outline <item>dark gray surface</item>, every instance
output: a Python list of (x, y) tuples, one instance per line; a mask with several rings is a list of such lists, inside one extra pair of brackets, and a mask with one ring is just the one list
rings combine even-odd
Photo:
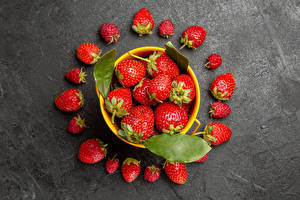
[[(0, 199), (204, 199), (300, 199), (300, 192), (300, 131), (300, 50), (300, 1), (239, 1), (190, 1), (186, 2), (173, 0), (142, 3), (142, 1), (109, 1), (91, 0), (37, 1), (13, 0), (0, 2), (0, 137)], [(206, 90), (215, 76), (231, 71), (235, 76), (237, 84), (235, 93), (229, 103), (233, 111), (229, 117), (221, 121), (232, 129), (233, 135), (230, 141), (212, 150), (204, 164), (188, 164), (188, 182), (181, 186), (171, 183), (164, 174), (155, 184), (146, 183), (141, 174), (134, 183), (127, 184), (121, 177), (120, 171), (108, 176), (104, 169), (104, 162), (93, 165), (83, 165), (77, 158), (77, 151), (80, 144), (88, 138), (98, 137), (108, 143), (109, 156), (118, 152), (122, 160), (127, 156), (133, 156), (142, 160), (142, 167), (150, 163), (161, 164), (162, 160), (145, 150), (134, 148), (120, 141), (110, 132), (103, 119), (99, 110), (92, 74), (93, 67), (85, 67), (88, 73), (87, 84), (76, 87), (82, 90), (86, 98), (86, 105), (78, 112), (85, 117), (90, 128), (81, 135), (73, 136), (66, 132), (67, 123), (74, 113), (62, 113), (56, 109), (53, 102), (56, 96), (63, 91), (74, 86), (64, 80), (65, 73), (74, 66), (84, 66), (76, 60), (75, 49), (82, 42), (94, 42), (105, 52), (116, 47), (118, 56), (131, 49), (142, 46), (163, 46), (165, 40), (157, 36), (158, 23), (168, 18), (174, 22), (176, 29), (172, 42), (179, 48), (179, 36), (184, 29), (193, 24), (202, 25), (207, 31), (207, 37), (203, 45), (195, 51), (185, 49), (181, 51), (190, 58), (191, 64), (198, 78), (201, 89), (201, 104), (198, 117), (202, 123), (201, 128), (211, 121), (207, 113), (209, 105), (213, 100)], [(154, 35), (139, 38), (130, 28), (134, 13), (142, 7), (147, 7), (153, 14), (155, 21)], [(121, 37), (117, 44), (108, 46), (100, 39), (98, 32), (100, 25), (106, 22), (115, 23), (120, 27)], [(223, 65), (218, 69), (210, 71), (202, 67), (208, 54), (215, 52), (223, 56)]]

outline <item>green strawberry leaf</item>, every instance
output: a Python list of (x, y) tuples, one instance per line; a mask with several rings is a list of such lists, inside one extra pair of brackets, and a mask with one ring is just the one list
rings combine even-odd
[(144, 142), (145, 147), (150, 151), (155, 154), (164, 158), (167, 160), (172, 161), (182, 162), (186, 163), (193, 162), (201, 158), (211, 150), (211, 148), (205, 140), (200, 137), (181, 134), (172, 135), (166, 134), (162, 134), (160, 135), (156, 135), (151, 137)]
[(173, 60), (179, 67), (182, 72), (185, 73), (187, 72), (187, 69), (189, 65), (189, 59), (179, 52), (170, 41), (169, 42), (165, 44), (166, 49), (165, 53), (173, 59)]
[(95, 64), (94, 71), (94, 77), (96, 84), (96, 86), (99, 91), (103, 97), (104, 98), (106, 98), (109, 92), (110, 87), (113, 75), (114, 69), (114, 65), (116, 57), (116, 49), (113, 49), (101, 57), (100, 57), (99, 61)]

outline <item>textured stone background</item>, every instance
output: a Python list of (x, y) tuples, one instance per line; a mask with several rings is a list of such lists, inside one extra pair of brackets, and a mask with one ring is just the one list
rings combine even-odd
[[(213, 0), (184, 2), (179, 0), (159, 1), (127, 1), (79, 0), (41, 1), (12, 0), (0, 2), (0, 180), (0, 199), (129, 199), (296, 199), (300, 199), (300, 82), (300, 0), (274, 1), (247, 1), (233, 0), (229, 1)], [(77, 151), (80, 144), (88, 138), (98, 137), (108, 143), (109, 155), (116, 153), (123, 159), (127, 156), (133, 156), (142, 160), (142, 166), (153, 163), (161, 165), (161, 159), (145, 150), (134, 148), (120, 141), (110, 132), (103, 119), (99, 110), (92, 75), (93, 68), (85, 66), (88, 73), (87, 84), (76, 87), (82, 90), (86, 98), (86, 105), (78, 112), (85, 117), (90, 128), (82, 135), (74, 136), (67, 133), (66, 129), (68, 121), (75, 113), (62, 113), (56, 109), (53, 102), (56, 96), (64, 90), (74, 86), (64, 80), (64, 74), (73, 67), (84, 66), (75, 59), (75, 49), (82, 42), (94, 42), (105, 52), (115, 47), (118, 51), (118, 56), (133, 48), (150, 45), (161, 46), (167, 41), (157, 36), (158, 24), (169, 17), (177, 28), (172, 41), (179, 48), (179, 36), (184, 29), (193, 24), (202, 25), (207, 31), (207, 38), (203, 45), (194, 52), (185, 48), (182, 52), (189, 57), (200, 84), (202, 97), (198, 117), (202, 123), (201, 129), (211, 120), (207, 114), (209, 103), (213, 101), (207, 90), (211, 82), (216, 76), (230, 71), (235, 75), (237, 87), (233, 98), (228, 102), (232, 108), (232, 115), (221, 121), (232, 129), (233, 135), (229, 142), (212, 150), (205, 164), (188, 164), (188, 182), (181, 186), (171, 183), (164, 174), (155, 184), (147, 184), (140, 175), (131, 185), (124, 182), (119, 171), (111, 175), (107, 175), (104, 169), (104, 162), (87, 166), (77, 160)], [(156, 24), (153, 35), (139, 38), (130, 28), (134, 13), (143, 6), (151, 10)], [(112, 22), (119, 26), (121, 33), (119, 44), (107, 46), (99, 37), (98, 30), (101, 24), (107, 22)], [(224, 61), (220, 69), (209, 71), (202, 67), (207, 56), (213, 52), (221, 54)]]

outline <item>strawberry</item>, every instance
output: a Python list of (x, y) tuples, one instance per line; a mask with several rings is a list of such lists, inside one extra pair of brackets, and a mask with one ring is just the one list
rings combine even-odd
[(188, 104), (192, 103), (192, 102), (195, 97), (195, 86), (192, 79), (189, 75), (183, 74), (182, 74), (178, 76), (172, 81), (172, 85), (171, 92), (169, 98), (170, 101), (182, 107), (183, 104)]
[(130, 87), (136, 85), (146, 74), (146, 70), (145, 66), (141, 62), (134, 60), (125, 60), (118, 63), (118, 64), (115, 68), (116, 75), (120, 83), (125, 87)]
[(84, 70), (77, 68), (73, 68), (75, 69), (71, 69), (65, 76), (67, 80), (75, 84), (79, 84), (84, 83), (86, 82), (85, 77), (86, 76), (88, 75), (82, 71)]
[(154, 99), (158, 102), (162, 103), (165, 100), (169, 97), (171, 89), (171, 80), (169, 76), (161, 74), (157, 76), (150, 81), (150, 84), (148, 90), (148, 94), (150, 98), (151, 102)]
[(149, 166), (148, 165), (144, 171), (144, 179), (149, 182), (152, 183), (150, 182), (155, 182), (160, 176), (160, 170), (157, 166), (153, 165)]
[(69, 89), (60, 94), (55, 100), (55, 105), (56, 103), (57, 108), (63, 111), (75, 111), (79, 109), (83, 106), (84, 102), (84, 99), (82, 94), (81, 91), (80, 91), (76, 89)]
[(221, 100), (229, 100), (230, 98), (233, 94), (236, 83), (235, 82), (234, 77), (232, 73), (227, 73), (222, 75), (221, 75), (216, 78), (215, 79), (212, 83), (210, 87), (210, 90), (212, 94), (216, 99)]
[(206, 153), (203, 157), (196, 161), (194, 162), (202, 162), (202, 163), (206, 161), (207, 159), (207, 155)]
[(143, 78), (135, 87), (133, 90), (133, 96), (140, 104), (145, 105), (151, 105), (156, 103), (156, 101), (154, 100), (150, 101), (147, 91), (150, 84), (151, 80), (147, 78)]
[(89, 139), (82, 143), (79, 149), (78, 157), (83, 163), (92, 164), (99, 162), (106, 156), (107, 152), (106, 148), (105, 148), (107, 145), (103, 143), (100, 139)]
[(118, 131), (119, 135), (131, 142), (136, 143), (141, 143), (142, 141), (147, 139), (151, 134), (153, 130), (154, 124), (154, 117), (152, 109), (148, 106), (139, 105), (134, 107), (129, 111), (129, 115), (126, 116), (122, 118), (121, 123), (121, 128), (123, 129)]
[(200, 26), (191, 26), (187, 28), (182, 34), (180, 42), (184, 44), (183, 45), (180, 49), (184, 48), (186, 46), (193, 49), (194, 50), (204, 42), (206, 36), (206, 32), (205, 29)]
[(182, 107), (187, 113), (188, 115), (190, 113), (192, 106), (192, 104), (183, 104)]
[(77, 58), (81, 61), (87, 64), (93, 64), (97, 62), (100, 57), (101, 51), (96, 45), (89, 43), (84, 43), (80, 45), (79, 45), (77, 49)]
[(112, 117), (111, 119), (113, 124), (114, 122), (114, 117), (116, 116), (120, 118), (126, 115), (128, 115), (128, 113), (130, 109), (132, 104), (132, 100), (131, 93), (130, 89), (126, 88), (118, 88), (109, 93), (105, 101), (105, 107), (111, 114), (112, 112)]
[(70, 133), (77, 134), (81, 133), (85, 130), (86, 126), (85, 124), (85, 120), (81, 118), (79, 114), (77, 116), (73, 117), (70, 121), (68, 126), (68, 130)]
[(219, 67), (222, 63), (222, 59), (220, 55), (214, 54), (212, 54), (208, 57), (208, 61), (204, 66), (210, 69), (214, 69)]
[(121, 168), (122, 175), (126, 182), (133, 182), (138, 176), (140, 172), (140, 161), (137, 160), (133, 158), (126, 158), (123, 162)]
[(116, 158), (117, 153), (113, 158), (108, 158), (106, 162), (106, 171), (109, 173), (113, 173), (118, 169), (119, 163), (119, 159)]
[(150, 55), (148, 59), (137, 56), (130, 53), (129, 54), (133, 57), (141, 60), (147, 62), (147, 68), (148, 74), (152, 76), (153, 77), (155, 77), (161, 74), (168, 75), (169, 75), (171, 79), (172, 79), (179, 75), (179, 69), (177, 65), (166, 53), (162, 52), (155, 52), (151, 55)]
[(212, 104), (211, 105), (210, 110), (209, 112), (211, 117), (216, 118), (223, 118), (229, 115), (231, 111), (231, 110), (230, 106), (224, 103), (220, 102), (216, 102)]
[(142, 36), (146, 34), (152, 34), (152, 30), (154, 26), (154, 21), (152, 16), (149, 10), (145, 8), (142, 8), (137, 12), (135, 16), (132, 24), (132, 28), (135, 32), (139, 34), (139, 36)]
[(159, 133), (167, 133), (171, 134), (178, 133), (186, 126), (188, 119), (187, 112), (182, 108), (181, 108), (177, 105), (170, 102), (164, 102), (156, 107), (154, 115), (155, 125), (155, 126)]
[(167, 19), (169, 20), (166, 20), (162, 21), (160, 25), (159, 26), (159, 35), (165, 38), (168, 38), (173, 36), (174, 32), (174, 26), (171, 20)]
[(216, 146), (222, 143), (227, 141), (231, 138), (232, 134), (230, 128), (225, 125), (218, 122), (210, 122), (205, 128), (204, 132), (202, 133), (204, 137), (204, 139), (212, 145)]
[(171, 162), (166, 160), (164, 164), (164, 169), (166, 174), (169, 178), (171, 180), (175, 183), (180, 184), (184, 184), (186, 182), (187, 176), (187, 172), (186, 167), (184, 163), (175, 162)]
[(106, 24), (102, 24), (100, 28), (100, 34), (101, 36), (106, 42), (110, 44), (111, 43), (116, 43), (118, 40), (120, 36), (120, 33), (118, 28), (115, 24), (105, 23)]

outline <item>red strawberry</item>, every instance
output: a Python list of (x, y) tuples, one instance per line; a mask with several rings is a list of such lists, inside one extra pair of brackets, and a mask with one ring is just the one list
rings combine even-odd
[(118, 63), (118, 64), (115, 69), (116, 75), (120, 83), (125, 87), (130, 87), (136, 85), (146, 74), (146, 69), (144, 65), (140, 62), (135, 60), (125, 60)]
[(186, 46), (193, 49), (194, 50), (204, 42), (206, 36), (206, 32), (205, 29), (200, 26), (190, 26), (182, 33), (181, 40), (180, 42), (184, 44), (183, 45), (180, 49), (181, 49)]
[(220, 55), (215, 54), (211, 54), (208, 58), (209, 63), (208, 61), (204, 66), (210, 69), (214, 69), (218, 67), (222, 64), (222, 59)]
[(140, 84), (137, 84), (133, 90), (133, 96), (140, 104), (147, 105), (151, 105), (156, 103), (156, 101), (154, 100), (150, 101), (149, 97), (147, 91), (148, 93), (148, 88), (150, 84), (151, 80), (147, 78), (143, 78), (139, 83)]
[(205, 162), (207, 159), (207, 155), (206, 153), (203, 157), (196, 161), (194, 162)]
[(171, 89), (171, 80), (169, 76), (161, 74), (152, 79), (149, 86), (148, 91), (150, 99), (151, 100), (155, 99), (156, 101), (161, 103), (169, 97)]
[(174, 33), (174, 26), (171, 20), (164, 20), (159, 26), (159, 33), (162, 37), (167, 38), (172, 37)]
[(75, 84), (79, 84), (84, 83), (86, 82), (85, 77), (86, 76), (88, 75), (82, 71), (84, 70), (77, 68), (73, 68), (75, 69), (71, 69), (65, 76), (67, 80)]
[(110, 44), (111, 43), (116, 43), (118, 40), (120, 36), (120, 33), (118, 28), (115, 24), (105, 23), (106, 24), (102, 24), (100, 28), (100, 33), (103, 39)]
[(192, 107), (192, 104), (184, 104), (183, 103), (182, 108), (187, 112), (188, 116)]
[(223, 118), (229, 115), (231, 111), (231, 110), (230, 106), (224, 103), (220, 102), (216, 102), (212, 104), (211, 105), (210, 110), (209, 112), (211, 117), (216, 118)]
[(129, 54), (133, 57), (141, 60), (147, 62), (147, 70), (149, 74), (153, 77), (155, 77), (161, 74), (168, 75), (172, 79), (179, 75), (179, 69), (177, 65), (166, 53), (162, 52), (155, 52), (151, 55), (150, 55), (148, 59), (137, 56), (130, 53)]
[(186, 167), (184, 163), (175, 162), (171, 162), (166, 160), (164, 164), (164, 169), (166, 174), (169, 178), (171, 180), (175, 183), (179, 184), (183, 184), (185, 183), (187, 178), (187, 174)]
[(132, 28), (135, 32), (139, 34), (139, 36), (142, 36), (146, 34), (152, 34), (152, 30), (154, 26), (154, 21), (152, 16), (149, 10), (145, 8), (142, 8), (137, 12), (135, 16), (132, 24)]
[(159, 133), (167, 133), (172, 134), (180, 132), (186, 125), (188, 120), (187, 112), (182, 108), (181, 109), (178, 105), (168, 102), (164, 102), (156, 107), (154, 115), (156, 129), (157, 129)]
[(65, 111), (75, 111), (79, 109), (83, 106), (84, 102), (84, 99), (82, 94), (81, 91), (80, 91), (76, 89), (70, 89), (65, 91), (61, 94), (55, 99), (55, 103), (58, 109)]
[(119, 159), (116, 158), (116, 154), (113, 158), (108, 158), (106, 162), (106, 171), (109, 173), (113, 173), (118, 169), (119, 163)]
[(79, 149), (78, 157), (83, 163), (92, 164), (99, 162), (106, 156), (107, 152), (106, 148), (105, 148), (107, 145), (103, 143), (100, 139), (89, 139), (82, 143)]
[(147, 166), (144, 172), (144, 179), (149, 182), (151, 183), (152, 182), (156, 181), (160, 176), (160, 170), (157, 166), (153, 165), (149, 166)]
[(111, 119), (113, 124), (114, 122), (114, 117), (116, 116), (120, 118), (126, 115), (128, 115), (128, 113), (130, 109), (132, 104), (132, 100), (131, 93), (130, 89), (126, 88), (118, 88), (110, 92), (105, 101), (105, 107), (111, 114), (112, 112), (112, 117)]
[(215, 79), (212, 83), (210, 87), (210, 90), (212, 94), (216, 99), (221, 100), (229, 100), (230, 98), (233, 94), (236, 83), (235, 82), (234, 77), (232, 73), (227, 73), (222, 75), (221, 75), (216, 78)]
[(132, 108), (127, 116), (123, 117), (121, 121), (121, 126), (122, 130), (119, 130), (118, 134), (127, 140), (134, 143), (140, 143), (143, 141), (141, 140), (146, 140), (151, 135), (154, 125), (154, 117), (152, 109), (148, 106), (139, 105)]
[(126, 158), (123, 162), (121, 168), (122, 173), (123, 177), (124, 178), (126, 182), (133, 182), (138, 176), (140, 172), (140, 161), (137, 160), (133, 158)]
[(225, 125), (218, 122), (211, 122), (206, 126), (203, 134), (206, 141), (210, 142), (210, 144), (215, 146), (227, 141), (231, 138), (232, 134), (231, 130)]
[(192, 102), (195, 97), (195, 86), (192, 79), (189, 75), (183, 74), (182, 74), (178, 76), (172, 81), (171, 95), (170, 93), (169, 100), (172, 102), (182, 107), (183, 104), (188, 104), (192, 103)]
[(93, 64), (97, 62), (100, 57), (101, 51), (96, 45), (89, 43), (84, 43), (80, 45), (79, 45), (77, 49), (77, 58), (83, 62), (87, 64)]
[(77, 116), (73, 117), (70, 121), (68, 126), (68, 130), (70, 133), (77, 134), (81, 133), (85, 130), (86, 126), (85, 124), (85, 120), (81, 118), (79, 114)]

